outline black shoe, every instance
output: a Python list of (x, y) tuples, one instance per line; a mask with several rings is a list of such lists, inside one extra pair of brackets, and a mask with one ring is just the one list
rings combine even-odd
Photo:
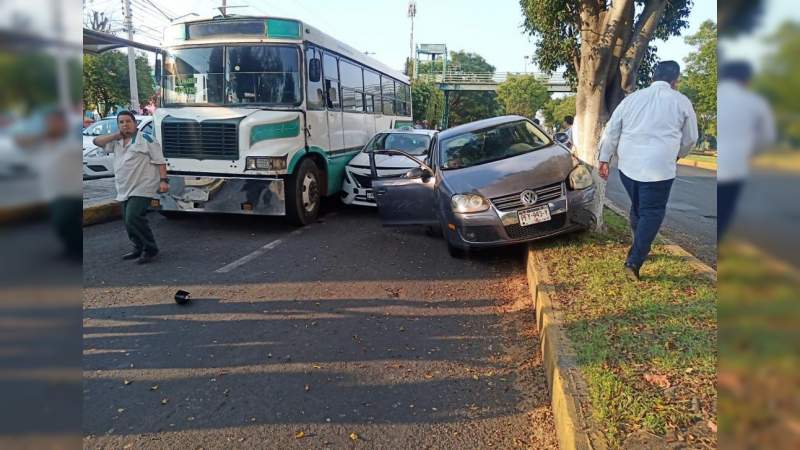
[(130, 260), (137, 259), (141, 256), (142, 252), (140, 251), (133, 251), (131, 252), (126, 254), (122, 256), (123, 261), (124, 260)]
[(628, 264), (625, 264), (624, 269), (626, 277), (631, 281), (640, 281), (640, 279), (639, 268)]
[(149, 252), (145, 252), (138, 258), (137, 263), (140, 264), (146, 264), (154, 260), (158, 254), (158, 252), (148, 253)]

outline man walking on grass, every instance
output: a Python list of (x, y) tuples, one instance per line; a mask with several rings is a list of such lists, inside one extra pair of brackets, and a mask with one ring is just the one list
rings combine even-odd
[(117, 194), (116, 200), (122, 202), (122, 214), (128, 236), (133, 244), (133, 251), (122, 256), (124, 260), (136, 259), (139, 264), (150, 263), (159, 252), (155, 239), (146, 219), (146, 215), (150, 200), (157, 197), (157, 192), (168, 192), (168, 180), (166, 172), (166, 163), (160, 145), (148, 134), (139, 132), (134, 114), (129, 111), (121, 111), (117, 116), (117, 120), (119, 132), (94, 138), (94, 144), (106, 151), (114, 154), (114, 169)]
[(609, 163), (613, 155), (618, 155), (618, 165), (621, 181), (631, 200), (630, 222), (633, 233), (633, 242), (624, 265), (625, 272), (629, 279), (639, 280), (639, 272), (650, 251), (652, 243), (663, 221), (671, 187), (676, 176), (677, 160), (687, 155), (697, 142), (698, 132), (696, 115), (689, 99), (676, 90), (680, 69), (676, 61), (663, 61), (656, 66), (652, 83), (649, 87), (636, 91), (624, 99), (614, 111), (605, 129), (600, 142), (599, 175), (607, 181), (609, 173)]

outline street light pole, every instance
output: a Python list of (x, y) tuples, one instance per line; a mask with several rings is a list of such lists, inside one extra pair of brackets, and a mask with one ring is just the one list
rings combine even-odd
[(411, 20), (410, 47), (409, 59), (411, 64), (409, 76), (413, 79), (415, 72), (414, 47), (414, 19), (416, 15), (416, 0), (410, 0), (408, 7), (408, 16)]
[[(130, 94), (131, 95), (130, 104), (131, 109), (138, 113), (139, 111), (138, 88), (136, 67), (135, 60), (135, 53), (133, 47), (128, 47), (128, 60), (129, 72)], [(127, 31), (128, 40), (133, 40), (133, 27), (130, 0), (124, 0), (125, 27)]]

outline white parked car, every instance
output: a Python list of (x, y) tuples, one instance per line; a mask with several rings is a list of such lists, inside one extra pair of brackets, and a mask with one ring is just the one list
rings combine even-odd
[[(117, 122), (115, 117), (110, 117), (98, 121), (83, 130), (83, 178), (94, 178), (109, 177), (114, 175), (113, 168), (113, 156), (108, 154), (98, 147), (93, 144), (93, 139), (98, 136), (118, 132)], [(153, 122), (152, 116), (136, 116), (139, 131), (152, 135), (154, 135)]]
[[(345, 169), (342, 188), (342, 201), (347, 205), (377, 206), (372, 189), (372, 178), (369, 153), (376, 150), (399, 150), (416, 157), (423, 162), (427, 162), (434, 139), (438, 132), (434, 130), (418, 129), (393, 129), (377, 133), (348, 164)], [(417, 166), (413, 161), (403, 156), (383, 155), (377, 155), (375, 160), (378, 177), (401, 176)]]

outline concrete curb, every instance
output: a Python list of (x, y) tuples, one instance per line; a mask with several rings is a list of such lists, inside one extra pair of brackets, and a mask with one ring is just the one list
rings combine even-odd
[(121, 217), (121, 204), (114, 200), (107, 200), (90, 205), (84, 205), (83, 212), (83, 225), (84, 227), (113, 220)]
[(0, 225), (5, 225), (12, 224), (24, 221), (28, 219), (35, 218), (44, 217), (47, 211), (47, 204), (43, 203), (35, 203), (33, 204), (15, 206), (0, 209)]
[[(716, 282), (717, 280), (717, 272), (712, 268), (684, 249), (666, 237), (659, 233), (657, 238), (665, 242), (664, 246), (667, 251), (675, 256), (685, 259), (697, 271), (710, 280)], [(604, 205), (604, 206), (621, 216), (627, 221), (628, 219), (628, 212), (607, 200)]]
[(607, 442), (591, 417), (590, 400), (587, 387), (576, 361), (575, 353), (562, 328), (562, 318), (560, 312), (553, 303), (551, 296), (555, 289), (550, 280), (548, 270), (535, 250), (535, 243), (528, 247), (527, 262), (527, 276), (530, 290), (535, 306), (537, 328), (539, 332), (543, 362), (551, 398), (551, 404), (560, 450), (603, 450), (608, 448)]
[(717, 164), (715, 163), (706, 162), (686, 159), (679, 159), (678, 164), (680, 165), (699, 168), (703, 169), (717, 171)]

